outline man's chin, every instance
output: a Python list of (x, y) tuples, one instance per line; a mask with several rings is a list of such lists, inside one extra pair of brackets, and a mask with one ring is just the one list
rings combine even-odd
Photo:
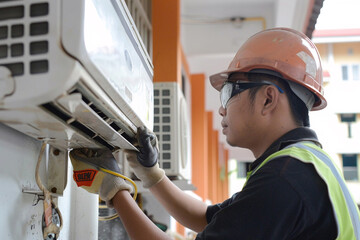
[(231, 139), (227, 138), (226, 137), (226, 141), (229, 145), (233, 147), (238, 146), (236, 144), (231, 141)]

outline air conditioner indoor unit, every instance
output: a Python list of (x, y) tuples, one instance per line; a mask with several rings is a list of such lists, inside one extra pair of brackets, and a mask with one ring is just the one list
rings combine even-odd
[(191, 132), (188, 106), (183, 93), (179, 85), (175, 82), (160, 82), (158, 83), (154, 83), (154, 132), (157, 136), (159, 141), (159, 148), (160, 152), (159, 161), (160, 166), (164, 169), (167, 176), (171, 179), (180, 179), (191, 180)]
[(27, 0), (25, 1), (0, 1), (0, 122), (37, 139), (46, 141), (53, 146), (61, 148), (100, 147), (134, 149), (133, 142), (137, 127), (143, 125), (153, 130), (153, 66), (124, 1), (112, 0), (59, 0), (55, 1), (45, 0)]

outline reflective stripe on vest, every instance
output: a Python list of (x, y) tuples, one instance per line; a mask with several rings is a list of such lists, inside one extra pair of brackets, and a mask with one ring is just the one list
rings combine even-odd
[(266, 163), (277, 158), (287, 156), (297, 159), (303, 162), (313, 164), (317, 172), (327, 185), (328, 189), (328, 193), (334, 210), (338, 231), (337, 239), (342, 240), (360, 240), (360, 215), (358, 207), (352, 197), (340, 172), (333, 163), (329, 156), (320, 148), (312, 143), (304, 142), (290, 145), (283, 149), (271, 155), (262, 162), (257, 168), (250, 172), (248, 172), (247, 180)]

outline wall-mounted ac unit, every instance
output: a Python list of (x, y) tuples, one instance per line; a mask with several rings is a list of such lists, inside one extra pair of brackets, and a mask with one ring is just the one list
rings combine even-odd
[(153, 129), (153, 69), (152, 64), (124, 2), (116, 0), (59, 0), (55, 1), (45, 0), (28, 0), (24, 1), (0, 1), (0, 121), (26, 134), (60, 148), (98, 147), (135, 149), (132, 143), (138, 126), (145, 125), (148, 129)]
[(187, 103), (180, 87), (176, 82), (168, 82), (164, 83), (154, 83), (154, 132), (157, 136), (159, 141), (159, 148), (160, 152), (159, 161), (160, 167), (164, 169), (167, 176), (171, 179), (180, 179), (191, 180), (191, 131)]

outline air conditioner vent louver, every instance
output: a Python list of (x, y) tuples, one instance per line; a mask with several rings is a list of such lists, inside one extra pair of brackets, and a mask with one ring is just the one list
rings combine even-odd
[[(110, 144), (101, 137), (85, 124), (77, 120), (76, 117), (71, 116), (71, 114), (67, 113), (59, 107), (54, 103), (48, 103), (42, 105), (42, 107), (65, 123), (76, 129), (88, 137), (92, 139), (111, 150), (113, 150), (114, 146)], [(116, 132), (120, 134), (125, 139), (130, 142), (135, 141), (130, 137), (115, 123), (111, 121), (109, 117), (95, 106), (96, 105), (82, 95), (81, 96), (82, 101), (83, 100), (84, 104), (90, 107), (97, 116), (103, 120), (105, 124), (106, 124)], [(70, 93), (70, 95), (75, 93), (81, 94), (77, 88)]]
[(87, 105), (101, 118), (106, 122), (108, 123), (110, 127), (123, 136), (126, 140), (130, 142), (134, 141), (122, 128), (122, 127), (117, 125), (111, 118), (110, 116), (109, 116), (105, 113), (90, 100), (86, 97), (85, 97), (83, 92), (80, 89), (76, 88), (69, 93), (71, 94), (77, 93), (81, 94), (81, 98), (84, 102)]
[(57, 117), (61, 120), (67, 123), (71, 126), (85, 135), (92, 139), (111, 150), (115, 149), (114, 148), (114, 147), (110, 145), (100, 137), (94, 132), (81, 123), (73, 119), (53, 104), (52, 103), (49, 103), (42, 105), (43, 108)]

